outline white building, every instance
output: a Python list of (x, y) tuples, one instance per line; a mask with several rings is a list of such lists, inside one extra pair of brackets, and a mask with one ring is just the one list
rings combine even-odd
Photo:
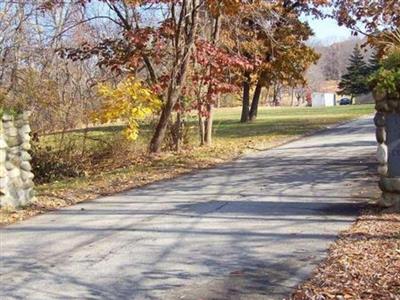
[(333, 93), (313, 93), (312, 96), (312, 107), (331, 107), (336, 105), (336, 95)]

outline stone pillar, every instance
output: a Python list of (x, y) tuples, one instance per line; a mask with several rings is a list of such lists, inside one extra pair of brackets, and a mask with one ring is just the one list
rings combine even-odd
[(29, 120), (30, 112), (25, 112), (15, 117), (7, 114), (3, 115), (1, 124), (0, 145), (0, 203), (1, 207), (9, 207), (14, 208), (23, 206), (29, 204), (33, 198), (33, 175), (30, 162), (31, 157), (28, 151), (30, 150), (30, 131)]
[(385, 207), (390, 207), (396, 209), (400, 209), (400, 99), (391, 99), (386, 95), (381, 95), (375, 94), (376, 106), (377, 112), (374, 119), (376, 127), (376, 136), (378, 143), (377, 158), (379, 163), (378, 172), (380, 176), (380, 180), (379, 184), (383, 193), (381, 198), (379, 204)]

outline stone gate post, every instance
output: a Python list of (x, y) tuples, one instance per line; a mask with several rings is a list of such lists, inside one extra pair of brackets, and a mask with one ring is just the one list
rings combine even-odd
[(33, 199), (33, 175), (30, 162), (31, 158), (29, 151), (31, 146), (30, 139), (29, 112), (25, 112), (15, 116), (7, 114), (3, 115), (0, 122), (0, 207), (9, 207), (14, 208), (23, 206), (29, 204)]
[(379, 184), (383, 193), (380, 202), (381, 205), (387, 207), (392, 207), (395, 209), (400, 209), (400, 99), (392, 99), (386, 95), (382, 96), (383, 95), (375, 95), (377, 113), (375, 114), (376, 136), (378, 144), (377, 157), (379, 163), (378, 172), (380, 176), (380, 180)]

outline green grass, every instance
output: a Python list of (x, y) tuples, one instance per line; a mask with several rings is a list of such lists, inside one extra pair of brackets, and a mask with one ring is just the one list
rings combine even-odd
[[(296, 137), (312, 131), (324, 128), (329, 125), (336, 123), (353, 119), (360, 116), (373, 113), (374, 105), (355, 105), (353, 106), (341, 106), (326, 108), (260, 108), (257, 120), (244, 124), (239, 122), (241, 111), (241, 107), (216, 109), (214, 113), (214, 122), (213, 133), (214, 147), (233, 147), (242, 150), (251, 144), (254, 146), (258, 144), (264, 144), (274, 139)], [(84, 146), (87, 153), (95, 153), (106, 147), (112, 148), (112, 145), (123, 140), (122, 132), (125, 126), (119, 125), (111, 125), (109, 126), (102, 126), (85, 130), (84, 129), (66, 133), (61, 143), (61, 134), (48, 135), (41, 138), (41, 145), (56, 150), (63, 144), (76, 149), (82, 149)], [(127, 152), (146, 152), (153, 131), (148, 122), (141, 126), (139, 139), (131, 142), (126, 141), (122, 145)], [(186, 122), (189, 129), (189, 140), (190, 148), (197, 147), (198, 141), (197, 116), (188, 114)], [(203, 150), (205, 156), (210, 149), (200, 149), (199, 156)]]
[[(374, 105), (356, 105), (352, 106), (341, 106), (326, 108), (260, 108), (257, 120), (249, 123), (243, 124), (239, 123), (241, 108), (228, 108), (216, 109), (214, 115), (214, 138), (216, 142), (223, 142), (227, 140), (231, 141), (236, 139), (241, 140), (250, 138), (252, 139), (263, 138), (275, 135), (295, 136), (303, 134), (312, 130), (323, 128), (327, 125), (356, 118), (360, 116), (373, 113), (374, 109)], [(109, 126), (103, 126), (90, 129), (87, 135), (90, 139), (103, 139), (104, 142), (120, 134), (123, 129), (123, 125), (113, 125)], [(142, 125), (139, 139), (131, 143), (140, 146), (146, 146), (150, 139), (152, 132), (151, 127), (147, 124)], [(197, 139), (197, 117), (189, 115), (187, 122), (191, 128), (194, 144)], [(68, 137), (77, 140), (82, 139), (85, 130), (77, 130), (71, 133), (67, 133)], [(59, 139), (59, 135), (50, 135), (44, 141), (49, 144), (56, 144)]]
[(216, 112), (214, 129), (216, 138), (222, 140), (229, 139), (257, 138), (272, 135), (300, 135), (312, 130), (323, 128), (327, 125), (351, 119), (367, 114), (372, 113), (374, 109), (373, 105), (361, 105), (359, 106), (349, 106), (326, 108), (260, 108), (257, 121), (245, 124), (241, 124), (237, 121), (240, 117), (240, 108), (221, 109)]
[[(216, 109), (214, 114), (213, 147), (198, 147), (198, 136), (197, 119), (195, 115), (187, 116), (187, 126), (189, 130), (189, 140), (183, 153), (168, 153), (164, 159), (152, 160), (154, 164), (171, 167), (182, 164), (186, 165), (216, 159), (227, 160), (253, 148), (266, 149), (278, 143), (325, 127), (332, 124), (353, 119), (363, 115), (370, 114), (374, 111), (374, 105), (356, 105), (352, 106), (340, 106), (328, 108), (260, 108), (257, 120), (245, 124), (239, 123), (241, 108), (228, 108)], [(122, 131), (124, 127), (120, 125), (102, 126), (86, 130), (77, 130), (65, 134), (62, 143), (60, 133), (43, 137), (41, 141), (42, 147), (56, 150), (61, 145), (81, 153), (81, 149), (85, 149), (85, 159), (75, 158), (82, 165), (87, 157), (93, 160), (85, 172), (90, 174), (102, 172), (106, 169), (115, 173), (121, 167), (142, 170), (143, 158), (148, 164), (147, 149), (152, 133), (152, 126), (147, 123), (142, 126), (139, 139), (135, 141), (126, 141), (123, 137)]]

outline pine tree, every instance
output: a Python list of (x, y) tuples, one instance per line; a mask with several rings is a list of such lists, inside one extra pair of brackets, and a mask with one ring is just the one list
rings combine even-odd
[(374, 74), (377, 70), (378, 71), (381, 66), (381, 62), (379, 56), (378, 57), (378, 52), (375, 50), (374, 50), (368, 62), (368, 66), (369, 74), (370, 75)]
[(356, 45), (350, 58), (346, 73), (343, 75), (339, 84), (339, 95), (350, 95), (352, 100), (357, 95), (365, 94), (369, 92), (368, 81), (368, 77), (370, 73), (369, 67), (365, 62), (360, 47)]

